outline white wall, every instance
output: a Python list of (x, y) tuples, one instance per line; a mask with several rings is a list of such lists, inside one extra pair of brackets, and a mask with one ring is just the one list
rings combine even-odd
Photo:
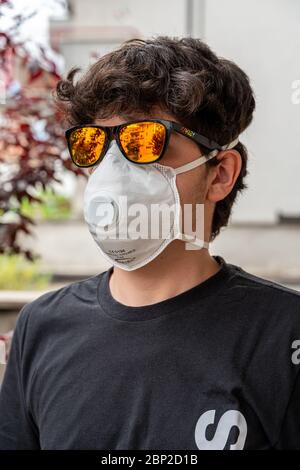
[(108, 1), (104, 0), (73, 0), (75, 12), (75, 16), (73, 20), (74, 24), (86, 25), (133, 26), (141, 31), (145, 36), (149, 36), (159, 33), (173, 35), (179, 35), (184, 34), (186, 25), (185, 17), (186, 7), (186, 0), (112, 0)]
[(300, 0), (206, 0), (205, 5), (205, 40), (218, 54), (237, 62), (250, 76), (257, 100), (257, 108), (254, 121), (241, 140), (247, 145), (250, 151), (250, 159), (248, 183), (249, 188), (233, 211), (232, 221), (275, 221), (278, 210), (293, 215), (300, 214), (300, 104), (292, 104), (291, 97), (293, 92), (292, 82), (300, 79)]

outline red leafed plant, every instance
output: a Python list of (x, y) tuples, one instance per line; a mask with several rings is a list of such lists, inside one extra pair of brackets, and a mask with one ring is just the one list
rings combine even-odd
[[(35, 254), (21, 247), (17, 237), (22, 232), (31, 235), (30, 226), (35, 223), (33, 219), (24, 215), (21, 209), (21, 201), (25, 196), (30, 201), (41, 201), (36, 197), (35, 189), (45, 189), (55, 181), (59, 181), (58, 174), (62, 167), (76, 174), (82, 174), (81, 170), (73, 166), (66, 154), (66, 145), (60, 112), (54, 104), (52, 93), (56, 83), (61, 77), (53, 57), (45, 47), (39, 45), (39, 58), (33, 57), (25, 42), (18, 40), (17, 29), (27, 18), (18, 13), (14, 18), (13, 25), (8, 31), (0, 31), (0, 75), (2, 89), (0, 107), (1, 114), (0, 119), (0, 253), (10, 254), (21, 253), (31, 260)], [(19, 86), (14, 76), (14, 68), (17, 61), (26, 77)], [(9, 4), (11, 0), (0, 0), (0, 7)]]

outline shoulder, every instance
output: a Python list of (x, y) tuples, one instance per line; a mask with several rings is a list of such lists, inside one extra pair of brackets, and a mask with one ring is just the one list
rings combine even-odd
[(70, 317), (75, 317), (77, 312), (82, 312), (83, 306), (86, 310), (97, 303), (97, 290), (100, 280), (104, 273), (102, 273), (83, 280), (74, 282), (55, 290), (49, 291), (41, 295), (33, 301), (25, 305), (19, 313), (16, 326), (16, 330), (20, 332), (27, 328), (29, 322), (31, 330), (38, 326), (46, 327), (48, 323), (52, 324), (56, 321), (62, 321), (70, 319)]
[(228, 263), (228, 266), (236, 281), (238, 281), (240, 286), (244, 286), (249, 288), (249, 292), (252, 289), (261, 291), (269, 295), (282, 297), (285, 298), (293, 298), (300, 303), (300, 291), (284, 285), (278, 282), (255, 275), (245, 270), (241, 267), (233, 264)]
[(227, 294), (228, 300), (237, 301), (240, 299), (243, 307), (249, 310), (252, 314), (252, 320), (259, 316), (265, 318), (270, 322), (274, 321), (291, 325), (297, 325), (300, 334), (300, 291), (271, 280), (253, 274), (234, 264), (227, 264), (231, 273), (231, 277), (229, 278)]

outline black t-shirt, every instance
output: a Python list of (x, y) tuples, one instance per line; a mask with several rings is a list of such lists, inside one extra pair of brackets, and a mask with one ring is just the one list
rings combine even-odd
[(222, 266), (218, 272), (200, 284), (174, 297), (149, 306), (133, 307), (122, 305), (112, 297), (109, 287), (110, 269), (104, 273), (45, 294), (23, 308), (18, 318), (0, 396), (0, 449), (142, 449), (151, 450), (246, 449), (300, 449), (300, 391), (298, 341), (300, 337), (300, 292), (250, 274), (239, 267), (225, 262), (224, 257), (214, 256)]

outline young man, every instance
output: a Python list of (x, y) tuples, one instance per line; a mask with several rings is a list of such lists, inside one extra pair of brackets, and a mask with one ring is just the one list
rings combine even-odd
[[(234, 63), (216, 55), (199, 39), (158, 37), (154, 39), (128, 41), (119, 49), (100, 58), (78, 82), (74, 83), (75, 68), (57, 87), (57, 101), (63, 106), (70, 129), (66, 133), (70, 153), (75, 165), (91, 168), (84, 198), (84, 214), (89, 228), (103, 255), (112, 262), (112, 268), (101, 274), (44, 295), (22, 309), (14, 334), (0, 399), (0, 449), (146, 449), (172, 450), (223, 449), (300, 449), (300, 389), (297, 342), (300, 338), (300, 293), (253, 275), (217, 256), (210, 256), (208, 244), (228, 222), (237, 193), (245, 187), (244, 178), (247, 173), (247, 152), (238, 136), (251, 123), (255, 102), (247, 75)], [(161, 210), (167, 227), (164, 236), (133, 237), (149, 220), (149, 211), (156, 205)], [(183, 228), (178, 221), (189, 215), (189, 208), (204, 207), (204, 218), (192, 214), (192, 230)], [(143, 214), (135, 224), (129, 209), (136, 203)], [(127, 238), (113, 235), (116, 225), (120, 236), (127, 230)]]

